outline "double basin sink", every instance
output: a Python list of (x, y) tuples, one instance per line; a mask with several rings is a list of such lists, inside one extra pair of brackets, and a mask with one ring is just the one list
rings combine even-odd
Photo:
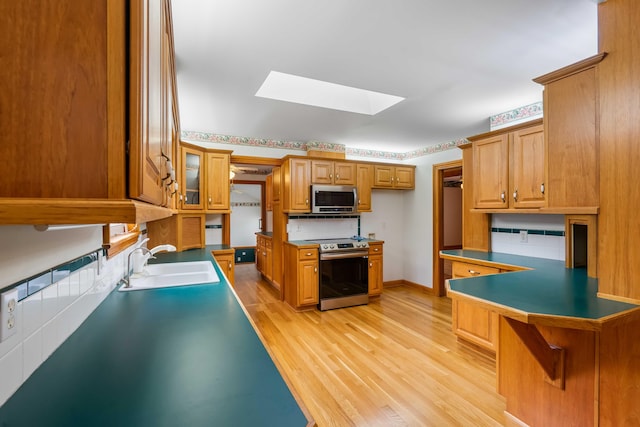
[(142, 273), (132, 274), (129, 279), (129, 287), (123, 285), (117, 290), (122, 291), (131, 291), (138, 290), (153, 289), (219, 282), (220, 280), (211, 262), (207, 261), (194, 261), (192, 262), (185, 262), (163, 263), (147, 265), (144, 269)]

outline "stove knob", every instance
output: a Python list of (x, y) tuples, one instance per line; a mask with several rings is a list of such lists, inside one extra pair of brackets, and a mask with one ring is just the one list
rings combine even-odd
[(329, 248), (329, 245), (325, 244), (321, 246), (323, 247), (322, 248), (326, 250), (327, 249)]
[(332, 249), (336, 249), (337, 245), (336, 247), (336, 244), (331, 244), (330, 247)]

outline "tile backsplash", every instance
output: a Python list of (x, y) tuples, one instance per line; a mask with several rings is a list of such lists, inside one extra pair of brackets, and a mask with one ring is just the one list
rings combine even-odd
[(497, 214), (493, 214), (491, 221), (491, 251), (558, 260), (565, 260), (565, 240), (564, 215)]
[(0, 407), (20, 386), (82, 323), (98, 306), (116, 286), (124, 274), (128, 254), (132, 248), (107, 260), (102, 254), (102, 250), (98, 250), (91, 254), (73, 260), (59, 267), (40, 273), (17, 284), (19, 301), (16, 307), (17, 332), (0, 344)]

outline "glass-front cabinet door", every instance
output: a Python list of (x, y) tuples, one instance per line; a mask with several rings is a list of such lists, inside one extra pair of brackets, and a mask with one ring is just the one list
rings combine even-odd
[(203, 189), (203, 152), (198, 150), (193, 149), (186, 147), (181, 147), (182, 155), (182, 175), (181, 208), (185, 209), (202, 210), (204, 206), (202, 193)]

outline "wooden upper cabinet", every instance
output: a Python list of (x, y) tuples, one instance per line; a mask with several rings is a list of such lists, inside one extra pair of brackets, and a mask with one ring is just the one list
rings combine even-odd
[(503, 134), (490, 137), (473, 142), (473, 169), (474, 191), (474, 206), (477, 208), (508, 208), (509, 174), (508, 163), (509, 165), (509, 138), (507, 134)]
[(230, 209), (230, 150), (211, 150), (184, 142), (181, 146), (181, 173), (177, 176), (181, 187), (180, 196), (180, 209), (191, 211), (197, 210), (215, 213), (228, 213)]
[(357, 208), (358, 212), (370, 212), (372, 209), (371, 198), (373, 174), (373, 165), (361, 163), (362, 164), (357, 164), (357, 193), (358, 201)]
[(226, 213), (230, 212), (230, 152), (206, 152), (206, 189), (207, 195), (205, 203), (206, 210), (210, 212), (222, 213)]
[(517, 208), (536, 208), (545, 206), (545, 157), (545, 142), (543, 126), (539, 125), (513, 132), (511, 139), (511, 149), (510, 186), (511, 206)]
[(548, 186), (545, 181), (546, 167), (546, 149), (543, 126), (540, 119), (534, 122), (501, 131), (496, 131), (474, 137), (469, 138), (472, 142), (473, 195), (474, 207), (480, 209), (542, 208), (546, 206), (546, 191)]
[(15, 2), (2, 2), (2, 35), (0, 42), (3, 58), (0, 74), (3, 84), (0, 93), (0, 128), (2, 132), (0, 155), (7, 169), (3, 175), (0, 197), (31, 198), (126, 198), (125, 144), (126, 140), (127, 74), (126, 1), (99, 0), (87, 2), (68, 0), (54, 1), (45, 8), (37, 0)]
[(294, 158), (290, 158), (283, 163), (283, 173), (282, 177), (284, 185), (283, 186), (284, 193), (283, 198), (283, 211), (291, 213), (307, 213), (311, 211), (310, 198), (310, 161), (306, 159)]
[(167, 108), (167, 86), (165, 82), (169, 78), (166, 65), (169, 61), (167, 49), (165, 42), (168, 18), (163, 0), (137, 0), (130, 3), (131, 26), (130, 31), (130, 137), (129, 158), (129, 197), (160, 205), (164, 202), (162, 180), (167, 174), (167, 159), (171, 159), (172, 151), (171, 133), (168, 129), (170, 125), (170, 112)]
[(544, 85), (544, 98), (545, 136), (547, 143), (548, 173), (548, 207), (599, 207), (599, 171), (598, 99), (596, 66), (605, 58), (606, 54), (602, 53), (535, 79), (534, 81)]
[(374, 165), (374, 188), (387, 188), (410, 189), (415, 188), (415, 168), (408, 166), (378, 165)]
[[(171, 210), (157, 208), (169, 201), (162, 180), (166, 175), (166, 163), (161, 153), (172, 159), (171, 135), (170, 90), (173, 70), (171, 60), (173, 44), (170, 34), (169, 0), (142, 1), (106, 0), (85, 1), (57, 0), (43, 8), (39, 1), (26, 0), (3, 4), (3, 35), (0, 39), (0, 49), (7, 54), (0, 68), (3, 89), (0, 93), (0, 126), (3, 134), (0, 155), (7, 166), (0, 191), (0, 223), (53, 224), (60, 223), (145, 222), (171, 215)], [(17, 209), (29, 211), (29, 215), (20, 215)], [(151, 204), (134, 202), (131, 197)]]
[(352, 162), (342, 162), (322, 160), (314, 160), (311, 161), (311, 184), (324, 184), (347, 185), (356, 185), (356, 163)]
[(204, 153), (200, 150), (183, 146), (181, 149), (181, 172), (179, 176), (179, 182), (181, 187), (180, 194), (180, 208), (186, 210), (200, 210), (204, 209), (204, 199), (203, 195), (204, 191)]

